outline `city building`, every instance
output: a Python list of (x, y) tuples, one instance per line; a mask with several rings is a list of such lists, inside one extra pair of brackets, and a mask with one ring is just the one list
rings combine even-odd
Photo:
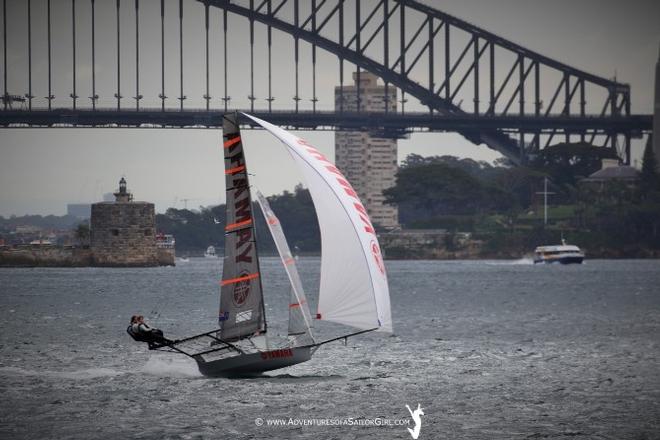
[(91, 215), (91, 204), (87, 203), (72, 203), (67, 205), (67, 215), (75, 217), (81, 220), (89, 219)]
[[(351, 183), (365, 206), (374, 224), (387, 229), (398, 228), (398, 207), (384, 204), (383, 190), (394, 186), (397, 169), (397, 143), (396, 139), (378, 137), (371, 133), (352, 131), (335, 132), (335, 163)], [(335, 88), (335, 111), (354, 112), (373, 112), (396, 111), (396, 89), (392, 86), (387, 87), (378, 84), (377, 77), (370, 72), (353, 73), (354, 84)]]
[(660, 171), (660, 50), (656, 64), (655, 77), (655, 94), (654, 105), (653, 128), (652, 136), (653, 138), (653, 150), (658, 165), (658, 171)]

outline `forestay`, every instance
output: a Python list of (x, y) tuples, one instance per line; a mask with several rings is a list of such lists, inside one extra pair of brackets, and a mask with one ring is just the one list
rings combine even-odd
[(252, 116), (246, 115), (282, 141), (301, 170), (311, 194), (316, 210), (322, 238), (322, 256), (319, 301), (317, 318), (351, 326), (361, 329), (374, 329), (391, 332), (392, 328), (389, 293), (386, 272), (375, 231), (364, 207), (353, 188), (343, 175), (322, 153), (305, 141), (269, 123)]
[(295, 259), (292, 254), (288, 245), (281, 223), (271, 208), (267, 200), (260, 191), (256, 191), (256, 199), (263, 213), (267, 224), (272, 236), (291, 285), (291, 297), (289, 303), (289, 322), (288, 335), (293, 346), (297, 346), (313, 344), (314, 340), (311, 332), (312, 320), (304, 290), (297, 268)]
[(230, 114), (223, 117), (223, 128), (226, 186), (226, 207), (225, 250), (219, 314), (220, 338), (226, 341), (234, 340), (264, 331), (266, 327), (262, 289), (257, 252), (248, 177), (242, 143), (236, 114)]

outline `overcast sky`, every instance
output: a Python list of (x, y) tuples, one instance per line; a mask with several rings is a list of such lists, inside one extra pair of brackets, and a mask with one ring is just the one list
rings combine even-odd
[[(224, 178), (222, 170), (221, 133), (215, 130), (185, 129), (0, 129), (0, 215), (65, 214), (67, 203), (94, 202), (115, 189), (121, 176), (125, 176), (136, 199), (154, 202), (160, 212), (171, 206), (190, 208), (224, 201)], [(600, 76), (631, 84), (633, 113), (652, 113), (653, 104), (653, 79), (660, 43), (660, 2), (653, 0), (618, 1), (614, 0), (447, 0), (425, 2), (549, 57)], [(301, 180), (281, 145), (261, 131), (245, 131), (244, 136), (253, 183), (268, 195), (290, 189)], [(160, 53), (159, 26), (158, 1), (141, 1), (141, 90), (144, 106), (158, 106)], [(97, 14), (97, 80), (100, 105), (112, 106), (116, 80), (113, 44), (114, 2), (97, 2)], [(399, 159), (412, 152), (424, 155), (451, 154), (492, 161), (499, 155), (485, 147), (472, 145), (457, 134), (415, 134), (399, 143)], [(60, 1), (68, 7), (54, 10), (54, 90), (56, 106), (70, 106), (71, 70), (70, 2)], [(291, 107), (293, 92), (291, 57), (291, 37), (274, 31), (274, 104), (278, 109)], [(11, 19), (8, 28), (8, 92), (22, 95), (26, 91), (25, 28), (19, 20)], [(36, 105), (42, 105), (46, 96), (44, 18), (39, 11), (45, 1), (33, 0), (33, 90)], [(186, 47), (197, 45), (199, 50), (186, 50), (186, 74), (202, 75), (203, 34), (199, 34), (201, 8), (195, 3), (185, 17)], [(77, 20), (77, 80), (81, 106), (89, 103), (91, 68), (87, 22)], [(318, 79), (319, 109), (331, 109), (333, 89), (338, 80), (336, 57), (319, 50)], [(232, 106), (248, 106), (249, 85), (244, 79), (250, 59), (242, 52), (231, 57), (234, 70), (230, 74)], [(210, 18), (217, 24), (211, 33), (212, 96), (217, 107), (222, 93), (219, 15), (215, 10)], [(122, 50), (134, 57), (134, 28), (129, 27), (134, 1), (122, 0)], [(309, 46), (301, 43), (301, 104), (309, 108), (310, 97)], [(122, 58), (122, 105), (133, 105), (135, 66)], [(176, 14), (167, 19), (172, 28), (167, 40), (168, 66), (178, 69), (178, 36)], [(332, 158), (335, 136), (330, 132), (298, 132)], [(186, 82), (187, 107), (202, 107), (203, 80)], [(235, 18), (230, 20), (230, 46), (246, 40), (247, 21)], [(175, 105), (178, 94), (178, 70), (167, 78), (168, 103)], [(258, 106), (263, 106), (268, 93), (266, 81), (260, 81), (255, 90)], [(21, 13), (26, 2), (20, 0), (8, 0), (8, 16)], [(262, 49), (257, 48), (257, 67), (263, 74), (266, 62)], [(79, 12), (86, 15), (89, 2), (77, 1)], [(257, 28), (257, 41), (266, 41), (264, 28)], [(168, 12), (176, 11), (176, 2), (168, 0)], [(634, 156), (641, 156), (641, 142), (636, 142)]]

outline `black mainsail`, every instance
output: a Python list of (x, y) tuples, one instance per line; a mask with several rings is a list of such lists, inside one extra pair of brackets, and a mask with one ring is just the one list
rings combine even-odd
[(223, 131), (226, 185), (226, 210), (225, 249), (221, 287), (220, 309), (219, 313), (220, 339), (230, 341), (265, 332), (266, 328), (265, 312), (256, 243), (255, 225), (244, 153), (236, 114), (228, 114), (223, 117)]

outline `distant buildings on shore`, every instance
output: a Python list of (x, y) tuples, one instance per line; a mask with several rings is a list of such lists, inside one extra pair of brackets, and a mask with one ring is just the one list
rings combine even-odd
[(640, 179), (640, 171), (631, 166), (621, 165), (617, 159), (601, 159), (601, 169), (595, 172), (578, 182), (579, 185), (582, 189), (588, 187), (600, 192), (604, 191), (610, 184), (617, 183), (622, 183), (631, 189), (636, 187), (639, 183)]

